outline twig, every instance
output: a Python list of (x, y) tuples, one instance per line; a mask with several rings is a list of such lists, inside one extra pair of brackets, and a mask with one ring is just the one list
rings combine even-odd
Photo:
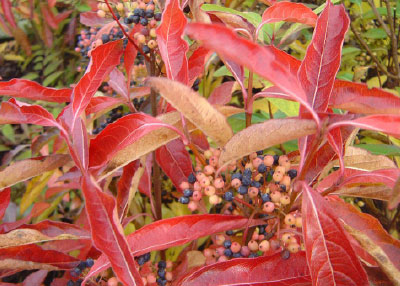
[(373, 0), (368, 0), (368, 2), (370, 5), (372, 9), (372, 10), (376, 17), (378, 21), (383, 28), (387, 34), (388, 35), (390, 35), (390, 31), (386, 24), (384, 22), (380, 14), (377, 10), (377, 9)]
[(253, 87), (253, 73), (251, 70), (249, 73), (248, 83), (248, 87), (247, 102), (245, 103), (246, 115), (246, 127), (251, 126), (252, 115), (253, 111), (253, 95), (252, 91)]
[(146, 55), (140, 47), (136, 45), (136, 44), (129, 35), (130, 34), (127, 34), (121, 23), (120, 23), (113, 10), (108, 1), (109, 0), (105, 0), (105, 2), (114, 19), (117, 23), (120, 28), (125, 36), (126, 36), (130, 43), (142, 54), (146, 60), (146, 61), (150, 62), (150, 58)]
[(393, 20), (391, 13), (391, 9), (390, 2), (387, 0), (385, 0), (386, 5), (387, 9), (388, 21), (390, 29), (390, 34), (387, 34), (390, 36), (392, 45), (392, 55), (394, 63), (394, 70), (397, 76), (400, 76), (399, 71), (399, 63), (397, 53), (397, 49), (398, 45), (397, 44), (397, 38), (395, 32), (395, 23)]

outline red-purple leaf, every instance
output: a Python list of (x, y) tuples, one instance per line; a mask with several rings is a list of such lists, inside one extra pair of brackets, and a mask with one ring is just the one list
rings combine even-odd
[(317, 15), (309, 8), (303, 4), (299, 3), (295, 3), (283, 1), (282, 2), (278, 2), (265, 10), (262, 16), (262, 21), (261, 25), (268, 23), (273, 23), (281, 21), (285, 21), (289, 22), (300, 23), (312, 26), (315, 26), (317, 19)]
[[(72, 147), (76, 153), (77, 157), (73, 157), (74, 160), (76, 165), (80, 167), (82, 171), (82, 169), (87, 170), (89, 163), (89, 155), (88, 140), (88, 136), (85, 124), (83, 120), (79, 117), (76, 122), (73, 126), (72, 135)], [(78, 163), (76, 159), (80, 160), (79, 161)]]
[(15, 20), (14, 15), (12, 11), (12, 4), (10, 0), (1, 0), (1, 5), (3, 13), (8, 23), (13, 29), (17, 28), (17, 24)]
[[(16, 263), (20, 261), (39, 263), (51, 265), (59, 268), (67, 270), (76, 267), (79, 261), (75, 258), (64, 253), (52, 250), (45, 250), (38, 246), (33, 244), (28, 245), (14, 247), (0, 249), (0, 260), (12, 259)], [(10, 262), (10, 269), (15, 268), (12, 266), (18, 266)]]
[(101, 191), (89, 177), (85, 176), (82, 183), (82, 190), (84, 194), (86, 203), (86, 209), (88, 217), (90, 223), (92, 239), (95, 246), (106, 255), (111, 263), (114, 272), (124, 285), (143, 285), (142, 281), (135, 263), (133, 256), (132, 256), (126, 239), (123, 233), (122, 225), (120, 224), (115, 206), (115, 201), (113, 197)]
[(89, 237), (90, 234), (85, 230), (76, 225), (67, 223), (60, 222), (56, 221), (45, 220), (35, 224), (24, 224), (17, 228), (32, 229), (37, 230), (44, 234), (48, 236), (53, 237), (66, 233), (74, 235), (81, 237)]
[(200, 130), (195, 130), (190, 134), (191, 142), (193, 143), (201, 149), (204, 150), (206, 150), (210, 148), (208, 140), (205, 134)]
[(381, 114), (400, 114), (400, 98), (389, 92), (376, 88), (369, 89), (367, 85), (362, 83), (357, 83), (340, 80), (336, 80), (334, 86), (329, 103), (330, 108), (338, 108), (347, 110), (353, 113), (370, 114), (378, 113)]
[(92, 51), (92, 57), (87, 71), (74, 88), (73, 93), (72, 109), (74, 117), (72, 125), (74, 125), (76, 118), (85, 110), (91, 99), (105, 78), (111, 71), (114, 67), (120, 63), (120, 58), (122, 54), (122, 40), (117, 41), (113, 41), (103, 45), (101, 45)]
[[(137, 257), (150, 251), (156, 251), (183, 244), (207, 235), (232, 229), (240, 229), (256, 225), (265, 224), (260, 220), (253, 220), (249, 223), (249, 219), (241, 216), (204, 214), (202, 215), (189, 215), (160, 220), (147, 225), (136, 231), (128, 236), (128, 242), (132, 249), (132, 254)], [(93, 275), (110, 267), (110, 263), (105, 258), (103, 254), (93, 267), (91, 273)]]
[(3, 218), (10, 201), (11, 190), (10, 188), (6, 188), (1, 191), (0, 192), (0, 221)]
[(386, 231), (378, 220), (372, 216), (368, 214), (359, 212), (355, 207), (350, 204), (346, 203), (341, 200), (330, 197), (330, 208), (334, 209), (336, 215), (348, 225), (357, 230), (362, 232), (368, 236), (371, 240), (383, 250), (397, 269), (400, 269), (400, 241), (395, 239), (390, 235)]
[(88, 114), (107, 111), (109, 109), (115, 108), (115, 107), (120, 105), (124, 102), (121, 98), (102, 96), (98, 96), (100, 97), (93, 97), (90, 102), (86, 108), (86, 114)]
[(38, 105), (31, 105), (16, 101), (15, 99), (11, 99), (6, 102), (2, 102), (0, 109), (0, 124), (35, 124), (45, 126), (53, 126), (60, 127), (51, 114), (45, 109)]
[[(134, 45), (129, 41), (124, 51), (123, 58), (124, 56), (124, 65), (127, 75), (127, 83), (128, 83), (127, 87), (131, 86), (130, 85), (130, 81), (132, 72), (133, 65), (134, 67), (134, 62), (136, 58), (138, 51)], [(134, 35), (135, 33), (140, 31), (143, 27), (142, 25), (138, 24), (136, 24), (131, 30), (129, 33), (131, 38), (134, 39)]]
[(244, 101), (245, 107), (246, 109), (247, 107), (247, 90), (244, 84), (244, 68), (235, 62), (231, 60), (225, 60), (225, 65), (229, 71), (230, 71), (237, 82), (240, 85)]
[(127, 100), (125, 101), (129, 101), (129, 97), (128, 90), (125, 77), (123, 73), (118, 69), (114, 68), (111, 72), (109, 76), (110, 78), (108, 81), (108, 85), (118, 94), (122, 96)]
[(209, 50), (203, 47), (198, 47), (193, 53), (190, 57), (188, 61), (188, 84), (189, 86), (193, 85), (194, 81), (202, 74), (204, 73), (204, 67), (206, 62), (208, 58), (211, 53)]
[(41, 285), (43, 285), (42, 284), (48, 273), (48, 271), (46, 270), (41, 270), (34, 272), (27, 276), (24, 281), (23, 280), (22, 286)]
[(308, 102), (316, 112), (323, 112), (327, 109), (336, 74), (340, 66), (342, 45), (344, 40), (344, 36), (349, 26), (349, 19), (343, 6), (335, 6), (328, 0), (325, 9), (318, 18), (312, 41), (308, 47), (305, 57), (300, 67), (298, 74), (299, 79), (306, 93)]
[(388, 204), (388, 208), (392, 210), (393, 209), (397, 207), (400, 202), (400, 176), (399, 176), (395, 183), (395, 186), (394, 186), (391, 194), (390, 197)]
[(211, 286), (228, 285), (255, 285), (259, 286), (276, 285), (310, 285), (311, 280), (304, 251), (295, 254), (291, 254), (289, 259), (283, 259), (279, 253), (272, 256), (264, 256), (252, 259), (246, 258), (233, 259), (228, 261), (217, 263), (203, 267), (187, 275), (173, 285), (191, 286), (204, 285)]
[(341, 216), (337, 216), (336, 210), (332, 209), (328, 202), (318, 193), (310, 188), (303, 182), (302, 216), (303, 220), (303, 229), (307, 260), (314, 285), (369, 285), (367, 276), (351, 245), (344, 232), (344, 230), (338, 219)]
[(112, 22), (113, 20), (110, 18), (102, 18), (98, 16), (96, 12), (83, 12), (85, 13), (80, 13), (80, 23), (86, 26), (93, 27), (101, 27), (108, 23)]
[(181, 134), (175, 127), (168, 125), (157, 119), (148, 115), (141, 113), (136, 113), (125, 116), (113, 123), (108, 125), (99, 135), (90, 142), (90, 167), (97, 169), (105, 165), (116, 153), (152, 131), (162, 127), (167, 127)]
[(45, 101), (62, 103), (65, 102), (69, 102), (71, 98), (71, 94), (72, 90), (67, 88), (61, 89), (57, 89), (46, 87), (44, 87), (37, 83), (29, 80), (23, 79), (13, 79), (6, 82), (0, 82), (0, 95), (4, 95), (29, 99), (34, 100), (41, 100)]
[(223, 83), (219, 86), (213, 90), (213, 91), (208, 99), (209, 103), (213, 104), (224, 105), (230, 102), (230, 101), (232, 97), (232, 90), (235, 83), (234, 81), (229, 81)]
[(181, 182), (186, 181), (189, 174), (193, 172), (192, 166), (192, 162), (189, 154), (181, 140), (182, 139), (176, 139), (172, 141), (161, 147), (156, 150), (156, 158), (158, 163), (166, 175), (170, 178), (172, 182), (178, 190), (181, 190), (179, 186)]
[(342, 126), (353, 126), (358, 127), (364, 129), (372, 130), (382, 132), (398, 137), (400, 137), (400, 115), (388, 115), (384, 114), (382, 115), (372, 115), (351, 120), (340, 121), (332, 124), (329, 126), (329, 130)]
[(165, 8), (163, 12), (161, 24), (159, 26), (156, 31), (157, 35), (157, 40), (160, 53), (165, 65), (168, 78), (172, 80), (178, 81), (184, 84), (188, 84), (188, 62), (186, 57), (186, 53), (188, 50), (188, 43), (182, 39), (184, 30), (187, 22), (186, 18), (181, 8), (178, 0), (167, 0), (165, 4)]

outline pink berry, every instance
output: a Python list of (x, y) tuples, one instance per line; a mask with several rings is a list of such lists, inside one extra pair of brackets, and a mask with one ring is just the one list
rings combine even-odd
[(231, 248), (230, 248), (233, 253), (236, 253), (240, 251), (241, 247), (241, 245), (237, 242), (232, 242)]
[(210, 185), (210, 181), (208, 177), (205, 177), (201, 179), (200, 182), (201, 187), (203, 187), (203, 188)]
[(257, 157), (258, 158), (253, 159), (252, 164), (254, 167), (255, 168), (257, 169), (262, 162), (263, 164), (263, 160), (262, 159)]
[(185, 181), (181, 182), (179, 186), (181, 190), (189, 189), (190, 187), (189, 183)]
[(238, 189), (241, 185), (241, 181), (237, 178), (233, 179), (231, 182), (231, 186), (235, 188), (236, 189)]
[(214, 166), (212, 167), (217, 167), (218, 165), (218, 157), (214, 156), (212, 156), (209, 160), (210, 165)]
[(248, 243), (248, 247), (250, 251), (258, 251), (259, 247), (258, 243), (256, 243), (258, 242), (254, 240), (250, 240)]
[(194, 191), (193, 193), (193, 197), (192, 197), (194, 201), (200, 201), (202, 197), (202, 195), (201, 191)]
[(264, 157), (264, 164), (268, 167), (269, 167), (273, 166), (274, 160), (273, 156), (269, 155), (268, 155)]
[(291, 253), (297, 253), (300, 249), (300, 245), (296, 243), (290, 243), (287, 248)]
[(198, 206), (197, 202), (195, 201), (190, 201), (188, 205), (188, 209), (193, 212), (197, 210)]
[(266, 202), (263, 206), (263, 211), (267, 213), (272, 213), (274, 211), (275, 207), (274, 203), (270, 202)]
[(210, 165), (206, 165), (208, 166), (205, 166), (203, 172), (207, 175), (212, 175), (215, 171), (214, 167)]
[(216, 244), (221, 246), (221, 244), (222, 246), (225, 240), (225, 236), (221, 234), (217, 234), (219, 235), (216, 235)]
[(193, 186), (194, 191), (202, 192), (201, 191), (202, 188), (199, 182), (197, 181), (196, 181)]
[(216, 249), (216, 253), (218, 256), (222, 256), (224, 253), (225, 248), (223, 247), (219, 247)]
[(270, 248), (270, 244), (268, 240), (263, 240), (259, 245), (259, 250), (263, 252), (267, 252)]
[[(110, 286), (118, 286), (118, 279), (116, 277), (112, 277), (108, 279), (107, 285)], [(103, 10), (98, 10), (101, 11)]]
[(151, 274), (148, 274), (146, 278), (147, 278), (147, 282), (150, 284), (155, 283), (157, 279), (154, 273), (149, 273)]
[(220, 198), (219, 196), (214, 194), (215, 195), (210, 196), (209, 199), (210, 204), (215, 205), (219, 203), (220, 202)]
[(270, 195), (272, 202), (277, 203), (279, 203), (281, 198), (281, 193), (278, 191), (274, 192), (273, 191)]
[(224, 255), (223, 255), (218, 258), (218, 262), (221, 262), (228, 261), (228, 258)]
[(284, 221), (286, 225), (291, 225), (295, 224), (296, 218), (291, 214), (287, 214), (285, 217)]
[(248, 190), (249, 197), (251, 198), (255, 198), (257, 197), (259, 192), (258, 188), (254, 187), (250, 187)]
[(295, 223), (296, 227), (301, 228), (302, 226), (302, 217), (296, 217)]
[(215, 195), (216, 190), (215, 189), (213, 186), (208, 186), (206, 187), (205, 187), (204, 191), (205, 195), (210, 196)]
[(250, 250), (248, 246), (244, 246), (242, 247), (240, 252), (242, 256), (246, 257), (250, 254)]
[(224, 188), (225, 184), (224, 180), (221, 178), (217, 178), (213, 181), (215, 182), (213, 183), (216, 188), (220, 189)]
[(165, 277), (167, 281), (172, 281), (173, 277), (173, 276), (172, 272), (167, 271)]
[(253, 240), (257, 241), (259, 238), (259, 234), (257, 232), (253, 232), (252, 236), (252, 240)]
[(213, 251), (213, 250), (209, 248), (205, 248), (207, 249), (204, 249), (203, 253), (206, 258), (211, 257), (212, 257), (214, 252)]

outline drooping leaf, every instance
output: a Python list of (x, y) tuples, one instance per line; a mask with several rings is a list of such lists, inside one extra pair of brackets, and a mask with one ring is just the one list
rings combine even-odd
[(221, 262), (206, 266), (187, 274), (179, 281), (175, 285), (189, 286), (202, 285), (214, 286), (221, 285), (231, 286), (238, 285), (310, 285), (311, 279), (307, 265), (304, 252), (300, 252), (295, 254), (291, 254), (289, 259), (283, 259), (279, 253), (272, 256), (264, 256), (252, 259), (246, 258), (233, 259), (229, 261)]
[(27, 276), (24, 280), (22, 284), (22, 286), (37, 285), (41, 285), (44, 281), (48, 273), (48, 271), (46, 270), (41, 270), (34, 272)]
[(317, 15), (309, 8), (303, 4), (299, 3), (295, 3), (283, 1), (282, 2), (278, 2), (265, 10), (262, 16), (262, 23), (259, 25), (263, 25), (267, 23), (273, 23), (281, 21), (285, 21), (289, 22), (307, 24), (305, 25), (315, 26), (317, 19)]
[(129, 96), (125, 78), (124, 74), (119, 70), (119, 69), (115, 68), (110, 72), (108, 82), (107, 82), (112, 89), (118, 94), (124, 97), (126, 101), (129, 101)]
[(235, 134), (229, 142), (224, 146), (219, 161), (220, 167), (232, 161), (256, 151), (265, 149), (278, 144), (312, 134), (317, 131), (315, 121), (303, 119), (272, 119), (263, 123), (255, 124)]
[(345, 34), (349, 25), (349, 19), (343, 6), (335, 6), (328, 0), (325, 9), (318, 18), (312, 41), (308, 47), (305, 57), (299, 69), (298, 76), (307, 96), (308, 103), (312, 106), (315, 111), (322, 112), (326, 111), (333, 86), (336, 74), (340, 66), (341, 56), (341, 50)]
[(88, 105), (85, 110), (87, 114), (95, 113), (100, 112), (104, 112), (116, 107), (122, 104), (123, 100), (121, 98), (102, 96), (98, 96), (100, 97), (93, 97)]
[(271, 51), (237, 35), (230, 29), (225, 26), (196, 23), (187, 24), (186, 32), (189, 36), (202, 42), (206, 48), (215, 51), (219, 54), (226, 60), (231, 60), (242, 66), (246, 67), (278, 86), (288, 94), (299, 101), (306, 101), (306, 96), (296, 76), (290, 72), (289, 67), (281, 63), (277, 57)]
[(93, 27), (101, 27), (108, 23), (112, 22), (113, 20), (109, 18), (104, 17), (104, 18), (99, 17), (96, 12), (83, 12), (85, 13), (80, 13), (80, 23), (86, 26)]
[(11, 189), (9, 188), (3, 189), (5, 190), (0, 191), (0, 219), (1, 221), (5, 214), (5, 213), (10, 201), (11, 195)]
[(341, 199), (330, 198), (329, 203), (334, 210), (336, 214), (343, 222), (354, 230), (363, 233), (365, 240), (368, 236), (368, 240), (376, 246), (380, 248), (379, 251), (384, 251), (384, 257), (389, 259), (388, 263), (392, 264), (399, 272), (400, 266), (400, 260), (397, 258), (400, 257), (400, 241), (395, 239), (385, 230), (377, 219), (370, 215), (359, 211), (353, 206), (351, 204), (345, 203)]
[(122, 54), (122, 39), (117, 41), (113, 41), (103, 45), (101, 45), (92, 51), (92, 55), (90, 64), (86, 73), (80, 80), (73, 90), (72, 111), (74, 117), (72, 121), (75, 122), (77, 117), (85, 110), (91, 99), (105, 78), (111, 71), (114, 67), (120, 63), (120, 58)]
[(167, 0), (165, 4), (165, 8), (162, 15), (161, 23), (156, 30), (157, 37), (157, 41), (160, 53), (165, 65), (168, 78), (172, 80), (178, 81), (184, 84), (188, 84), (188, 62), (186, 57), (186, 53), (188, 50), (188, 45), (186, 41), (182, 39), (184, 31), (187, 21), (178, 0)]
[(55, 267), (59, 269), (63, 269), (67, 270), (76, 267), (79, 261), (73, 257), (58, 251), (52, 250), (45, 250), (38, 246), (33, 244), (27, 245), (0, 249), (0, 269), (19, 269), (23, 270), (32, 269), (42, 269), (53, 270)]
[(400, 176), (396, 181), (395, 186), (394, 186), (392, 191), (391, 194), (389, 201), (388, 206), (389, 209), (393, 209), (397, 207), (400, 202)]
[(192, 166), (192, 162), (189, 154), (184, 145), (180, 139), (176, 139), (159, 148), (155, 151), (157, 161), (160, 166), (166, 175), (170, 178), (172, 182), (178, 190), (180, 190), (179, 185), (181, 182), (186, 181), (189, 174), (193, 172)]
[[(127, 81), (129, 87), (131, 78), (132, 70), (138, 51), (136, 47), (129, 40), (128, 43), (124, 51), (123, 58), (124, 56), (124, 65), (127, 75)], [(131, 38), (134, 39), (134, 34), (139, 31), (143, 27), (140, 25), (135, 25), (129, 33)]]
[(353, 113), (370, 114), (400, 114), (400, 98), (389, 92), (376, 88), (369, 89), (367, 85), (362, 83), (357, 83), (341, 80), (336, 80), (334, 86), (330, 99), (329, 104), (330, 107), (343, 109)]
[(62, 103), (65, 102), (69, 102), (71, 98), (71, 94), (72, 90), (67, 88), (59, 89), (44, 87), (37, 83), (29, 80), (23, 79), (13, 79), (6, 82), (0, 82), (0, 95), (5, 95), (9, 96), (29, 99), (34, 100), (41, 100), (45, 101)]
[(245, 18), (240, 15), (235, 14), (227, 12), (219, 11), (208, 11), (207, 13), (208, 15), (216, 17), (218, 19), (223, 23), (229, 27), (233, 28), (234, 29), (243, 29), (247, 31), (251, 35), (253, 35), (255, 31), (255, 26), (251, 23)]
[(369, 285), (367, 276), (351, 245), (344, 232), (344, 230), (338, 219), (337, 213), (322, 196), (303, 183), (302, 214), (304, 239), (307, 259), (313, 283), (313, 285)]
[(164, 98), (175, 108), (202, 131), (212, 139), (214, 140), (217, 145), (222, 146), (232, 137), (233, 133), (225, 117), (212, 106), (205, 98), (200, 96), (189, 87), (179, 83), (167, 79), (154, 77), (148, 79), (147, 83), (158, 91), (161, 95)]
[(108, 258), (113, 268), (114, 272), (122, 283), (126, 285), (144, 285), (140, 276), (126, 239), (123, 233), (123, 229), (118, 219), (117, 212), (115, 206), (115, 201), (113, 197), (101, 191), (99, 187), (95, 185), (91, 178), (84, 176), (82, 183), (82, 188), (85, 198), (87, 215), (90, 223), (92, 240), (96, 248), (103, 252)]
[(206, 62), (208, 58), (211, 53), (209, 50), (203, 47), (198, 47), (189, 58), (188, 63), (188, 80), (189, 86), (193, 85), (194, 82), (200, 75), (204, 73), (204, 69)]
[(140, 113), (135, 113), (123, 117), (115, 122), (110, 124), (95, 138), (90, 143), (90, 167), (96, 169), (100, 168), (110, 161), (113, 156), (119, 151), (139, 140), (139, 139), (153, 131), (162, 127), (165, 127), (173, 130), (184, 137), (180, 131), (174, 127), (146, 114)]
[(34, 158), (18, 161), (9, 166), (0, 172), (0, 189), (11, 186), (19, 182), (27, 180), (31, 178), (65, 165), (72, 159), (69, 155), (57, 154), (47, 156)]
[(228, 81), (221, 84), (221, 85), (214, 89), (209, 98), (208, 97), (208, 102), (212, 104), (216, 104), (223, 105), (229, 103), (232, 97), (232, 90), (235, 83), (234, 81)]

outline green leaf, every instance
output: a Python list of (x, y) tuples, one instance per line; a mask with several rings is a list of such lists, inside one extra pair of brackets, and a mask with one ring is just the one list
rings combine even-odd
[(299, 112), (299, 103), (294, 101), (284, 100), (286, 99), (274, 98), (269, 98), (268, 100), (280, 110), (288, 116), (291, 117), (298, 116)]
[(46, 78), (43, 82), (43, 85), (46, 86), (47, 86), (54, 83), (64, 72), (63, 71), (59, 71), (54, 73), (53, 73), (47, 77)]
[(353, 146), (360, 148), (367, 150), (373, 154), (376, 155), (396, 156), (400, 156), (400, 147), (394, 145), (378, 144), (361, 144)]
[(358, 48), (354, 47), (344, 47), (342, 50), (342, 56), (344, 56), (350, 54), (358, 54), (362, 51)]
[(47, 76), (52, 73), (59, 67), (62, 62), (62, 60), (58, 60), (51, 62), (44, 70), (43, 74), (45, 75), (43, 76)]
[[(236, 133), (239, 131), (243, 130), (246, 126), (246, 124), (245, 113), (240, 113), (232, 116), (228, 118), (228, 122), (230, 125), (234, 133)], [(269, 116), (258, 113), (254, 113), (252, 117), (252, 124), (259, 123), (266, 121), (269, 117)]]
[(1, 129), (3, 136), (10, 140), (11, 142), (15, 143), (15, 133), (13, 128), (12, 125), (8, 124), (4, 124)]
[(364, 33), (363, 32), (363, 36), (366, 38), (375, 39), (383, 39), (387, 37), (387, 35), (384, 29), (380, 28), (373, 28), (375, 29), (371, 29)]
[(29, 73), (25, 75), (22, 77), (23, 79), (34, 80), (38, 78), (39, 76), (38, 74), (33, 72), (29, 72)]

